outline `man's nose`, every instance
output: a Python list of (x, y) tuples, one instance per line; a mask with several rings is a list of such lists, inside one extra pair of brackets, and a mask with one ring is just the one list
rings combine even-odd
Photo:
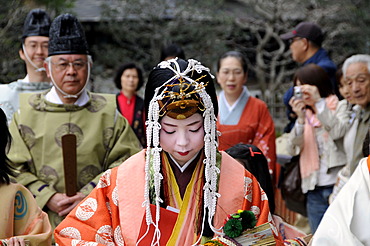
[(70, 62), (69, 64), (68, 62), (68, 65), (66, 69), (68, 75), (69, 74), (75, 74), (76, 72), (77, 71), (73, 65), (74, 64)]
[(360, 91), (360, 87), (358, 83), (357, 82), (353, 82), (351, 86), (351, 92), (354, 93), (358, 93)]

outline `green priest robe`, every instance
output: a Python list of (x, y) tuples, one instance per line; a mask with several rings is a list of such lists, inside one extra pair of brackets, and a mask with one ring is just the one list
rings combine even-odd
[(81, 192), (86, 195), (90, 193), (97, 183), (102, 173), (108, 169), (120, 164), (126, 159), (140, 150), (141, 146), (136, 136), (127, 121), (116, 109), (115, 95), (88, 93), (90, 99), (85, 106), (54, 104), (44, 99), (47, 92), (35, 94), (23, 94), (20, 98), (20, 109), (15, 115), (9, 129), (13, 138), (12, 145), (8, 157), (21, 172), (15, 179), (25, 186), (33, 193), (39, 206), (47, 212), (53, 228), (63, 219), (47, 208), (46, 203), (56, 193), (65, 193), (65, 187), (61, 141), (62, 136), (69, 133), (76, 135), (77, 143), (77, 191)]

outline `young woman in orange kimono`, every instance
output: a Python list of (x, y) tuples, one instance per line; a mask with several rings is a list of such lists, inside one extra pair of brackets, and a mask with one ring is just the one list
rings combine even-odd
[(217, 150), (216, 117), (218, 110), (213, 78), (208, 69), (195, 60), (172, 59), (161, 63), (150, 72), (145, 94), (145, 105), (147, 110), (147, 149), (133, 156), (118, 167), (107, 171), (101, 178), (99, 183), (89, 196), (79, 204), (55, 230), (55, 237), (57, 245), (157, 245), (198, 245), (218, 234), (222, 233), (222, 227), (227, 216), (240, 209), (253, 211), (257, 219), (257, 226), (269, 221), (276, 238), (280, 238), (273, 224), (266, 195), (254, 177), (241, 165), (227, 154)]

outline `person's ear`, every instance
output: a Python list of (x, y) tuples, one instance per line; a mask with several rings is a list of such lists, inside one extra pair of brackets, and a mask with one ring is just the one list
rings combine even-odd
[(310, 43), (310, 41), (308, 39), (304, 38), (302, 40), (302, 44), (303, 48), (305, 51), (308, 50)]
[(49, 68), (49, 63), (45, 61), (44, 60), (43, 67), (44, 67), (48, 78), (52, 77), (50, 75), (51, 70), (50, 72)]
[(22, 48), (19, 49), (19, 54), (20, 58), (24, 61), (26, 61), (26, 58), (24, 52)]

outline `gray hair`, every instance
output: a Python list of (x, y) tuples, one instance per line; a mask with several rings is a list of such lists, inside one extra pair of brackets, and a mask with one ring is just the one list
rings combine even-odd
[(356, 54), (346, 59), (344, 63), (342, 69), (343, 75), (345, 78), (346, 74), (346, 70), (348, 69), (349, 65), (356, 63), (363, 63), (367, 65), (368, 73), (370, 73), (370, 55), (364, 54)]
[[(90, 63), (92, 66), (93, 62), (91, 55), (86, 55), (89, 63)], [(50, 56), (46, 58), (45, 58), (44, 62), (47, 63), (49, 63), (51, 60), (51, 56)]]

